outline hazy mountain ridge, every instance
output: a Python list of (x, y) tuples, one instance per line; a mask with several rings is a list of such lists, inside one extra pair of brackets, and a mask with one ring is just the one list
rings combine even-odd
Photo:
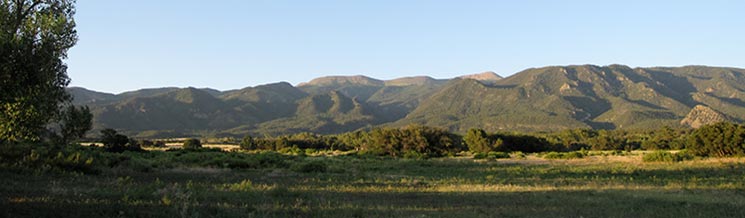
[(178, 88), (147, 89), (115, 95), (70, 87), (70, 92), (77, 98), (73, 103), (90, 105), (93, 109), (96, 128), (108, 127), (138, 133), (147, 132), (146, 136), (159, 132), (191, 134), (277, 134), (307, 131), (321, 133), (335, 133), (381, 125), (402, 126), (414, 123), (445, 128), (462, 132), (474, 126), (492, 131), (548, 131), (572, 128), (645, 128), (663, 126), (683, 126), (688, 124), (682, 120), (687, 117), (697, 123), (718, 120), (720, 116), (701, 110), (692, 110), (698, 105), (705, 106), (730, 120), (742, 121), (745, 116), (745, 69), (699, 66), (634, 68), (621, 65), (600, 66), (588, 65), (531, 68), (505, 78), (489, 72), (445, 80), (423, 76), (384, 80), (379, 80), (364, 76), (339, 76), (323, 77), (295, 86), (283, 82), (222, 92), (210, 89)]

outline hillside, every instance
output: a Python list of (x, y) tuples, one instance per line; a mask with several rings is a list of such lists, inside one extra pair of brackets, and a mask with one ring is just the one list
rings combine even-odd
[(397, 124), (402, 125), (413, 123), (445, 127), (457, 131), (464, 131), (472, 127), (478, 127), (493, 131), (521, 130), (526, 131), (541, 131), (571, 128), (644, 128), (664, 125), (677, 126), (695, 105), (701, 104), (706, 105), (733, 117), (743, 117), (744, 105), (738, 105), (743, 94), (743, 70), (727, 68), (699, 67), (633, 69), (625, 66), (615, 65), (601, 67), (589, 65), (582, 66), (552, 67), (529, 69), (489, 85), (466, 79), (451, 84), (434, 95)]
[(600, 66), (588, 65), (530, 68), (504, 79), (492, 72), (464, 76), (453, 79), (436, 79), (424, 76), (382, 80), (361, 76), (341, 76), (323, 77), (295, 86), (283, 82), (221, 92), (213, 89), (177, 88), (146, 89), (114, 95), (77, 88), (69, 88), (76, 104), (84, 104), (93, 107), (95, 128), (114, 128), (143, 137), (198, 134), (241, 136), (245, 134), (271, 135), (304, 131), (329, 134), (376, 126), (404, 126), (412, 123), (446, 128), (460, 133), (476, 126), (491, 131), (552, 131), (570, 128), (627, 129), (666, 126), (687, 127), (724, 119), (740, 122), (745, 118), (745, 69), (697, 66), (675, 67), (633, 68), (621, 65)]

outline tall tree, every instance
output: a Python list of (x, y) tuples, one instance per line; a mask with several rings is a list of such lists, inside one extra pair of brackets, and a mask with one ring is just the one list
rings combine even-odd
[(90, 109), (86, 106), (78, 107), (71, 105), (61, 112), (61, 116), (59, 119), (60, 131), (60, 135), (63, 143), (66, 144), (78, 139), (84, 137), (85, 133), (92, 128), (92, 114), (90, 113)]
[[(486, 132), (482, 129), (471, 128), (473, 129), (469, 129), (467, 133), (463, 139), (471, 152), (488, 152), (493, 150), (490, 141)], [(501, 142), (499, 145), (501, 146)]]
[(67, 51), (78, 41), (73, 16), (75, 12), (74, 6), (75, 0), (0, 0), (0, 142), (13, 141), (34, 140), (39, 139), (40, 133), (44, 128), (60, 111), (62, 103), (70, 100), (70, 96), (66, 93), (65, 88), (70, 82), (66, 72), (67, 67), (63, 60), (67, 58)]

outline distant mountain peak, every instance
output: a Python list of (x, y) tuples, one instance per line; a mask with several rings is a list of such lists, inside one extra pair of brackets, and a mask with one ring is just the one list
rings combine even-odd
[(303, 86), (323, 86), (332, 85), (349, 84), (353, 84), (371, 86), (384, 86), (384, 81), (371, 78), (366, 76), (360, 75), (355, 75), (353, 76), (329, 76), (317, 78), (305, 83), (298, 84), (298, 87)]
[(502, 79), (504, 78), (495, 73), (491, 71), (482, 72), (482, 73), (466, 75), (458, 77), (458, 78), (467, 79), (472, 79), (480, 81), (497, 81)]
[(411, 77), (405, 77), (388, 80), (385, 81), (385, 85), (390, 86), (406, 86), (417, 85), (438, 84), (443, 84), (447, 82), (447, 80), (438, 80), (428, 76), (415, 76)]

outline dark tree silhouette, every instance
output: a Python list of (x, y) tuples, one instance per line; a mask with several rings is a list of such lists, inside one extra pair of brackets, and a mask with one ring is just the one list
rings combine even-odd
[(77, 38), (73, 16), (75, 12), (74, 5), (74, 0), (2, 0), (0, 4), (0, 142), (11, 141), (38, 140), (45, 127), (55, 116), (60, 110), (60, 105), (70, 99), (64, 88), (70, 83), (67, 74), (67, 67), (63, 61), (67, 56), (68, 49), (75, 45)]

